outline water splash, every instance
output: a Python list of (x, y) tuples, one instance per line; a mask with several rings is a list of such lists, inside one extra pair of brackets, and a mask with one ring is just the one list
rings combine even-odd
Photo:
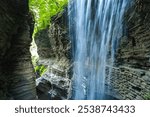
[[(73, 54), (74, 64), (73, 69), (72, 94), (72, 98), (75, 99), (103, 99), (104, 94), (105, 90), (106, 66), (108, 63), (108, 54), (109, 56), (109, 65), (113, 65), (114, 61), (114, 57), (115, 53), (118, 43), (119, 40), (122, 35), (123, 29), (123, 18), (124, 14), (128, 8), (131, 4), (131, 0), (74, 0), (73, 3), (70, 3), (69, 10), (71, 9), (71, 14), (69, 14), (70, 18), (70, 33), (72, 40)], [(75, 20), (75, 24), (72, 24), (73, 20)]]

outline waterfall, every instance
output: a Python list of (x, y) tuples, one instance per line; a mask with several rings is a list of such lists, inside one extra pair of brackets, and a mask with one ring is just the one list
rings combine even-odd
[[(115, 51), (116, 51), (119, 40), (121, 38), (123, 30), (123, 18), (124, 14), (128, 8), (131, 3), (132, 0), (73, 0), (69, 5), (69, 9), (71, 13), (69, 15), (70, 35), (72, 40), (73, 56), (73, 67), (72, 90), (72, 99), (103, 99), (104, 93), (105, 91), (106, 67), (108, 64), (112, 66), (113, 66), (114, 60)], [(111, 75), (106, 74), (109, 76)]]

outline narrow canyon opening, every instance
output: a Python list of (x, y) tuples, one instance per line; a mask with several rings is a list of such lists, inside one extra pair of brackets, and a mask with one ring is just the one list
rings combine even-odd
[(83, 100), (120, 99), (132, 99), (130, 100), (150, 99), (150, 50), (149, 45), (150, 41), (150, 4), (149, 0), (87, 0), (35, 0), (1, 0), (0, 3), (0, 70), (0, 99), (21, 99), (62, 100), (70, 99), (71, 100)]

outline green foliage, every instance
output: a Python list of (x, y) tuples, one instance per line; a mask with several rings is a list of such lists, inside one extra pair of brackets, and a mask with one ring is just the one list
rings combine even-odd
[(144, 95), (144, 99), (146, 100), (150, 100), (150, 93), (148, 93)]
[[(64, 6), (67, 5), (68, 1), (69, 0), (29, 0), (29, 3), (30, 11), (34, 14), (35, 24), (33, 37), (39, 30), (41, 30), (45, 28), (50, 25), (50, 21), (52, 16), (56, 15), (58, 13), (63, 10)], [(35, 52), (37, 48), (34, 46), (37, 46), (33, 43), (32, 42), (31, 50), (30, 50), (32, 54), (32, 62), (35, 67), (35, 72), (40, 76), (47, 71), (47, 67), (43, 65), (37, 65), (38, 60), (38, 56)]]
[(35, 72), (40, 76), (41, 76), (47, 71), (47, 67), (43, 65), (39, 65), (35, 67)]
[(62, 10), (63, 10), (64, 4), (65, 6), (68, 2), (68, 0), (29, 0), (29, 5), (30, 9), (33, 13), (35, 17), (35, 25), (34, 34), (39, 30), (43, 29), (44, 28), (50, 24), (50, 18), (55, 15)]

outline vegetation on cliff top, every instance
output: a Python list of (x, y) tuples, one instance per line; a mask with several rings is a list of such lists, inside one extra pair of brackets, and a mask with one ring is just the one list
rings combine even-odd
[[(33, 37), (35, 37), (34, 36), (38, 31), (43, 29), (50, 25), (50, 21), (52, 16), (56, 15), (58, 13), (63, 10), (64, 6), (67, 5), (68, 1), (69, 0), (29, 0), (29, 6), (30, 10), (33, 14), (34, 15), (35, 23)], [(41, 75), (46, 71), (46, 68), (44, 67), (40, 67), (36, 64), (39, 58), (37, 53), (37, 49), (36, 45), (34, 41), (34, 38), (33, 40), (33, 41), (31, 45), (30, 51), (32, 55), (32, 62), (35, 67), (35, 72), (39, 72), (40, 76)]]
[(38, 30), (44, 29), (44, 28), (50, 24), (50, 18), (55, 15), (62, 10), (63, 10), (64, 5), (66, 5), (68, 1), (69, 0), (29, 0), (29, 5), (30, 9), (33, 13), (35, 18), (35, 23), (34, 34), (38, 32)]

